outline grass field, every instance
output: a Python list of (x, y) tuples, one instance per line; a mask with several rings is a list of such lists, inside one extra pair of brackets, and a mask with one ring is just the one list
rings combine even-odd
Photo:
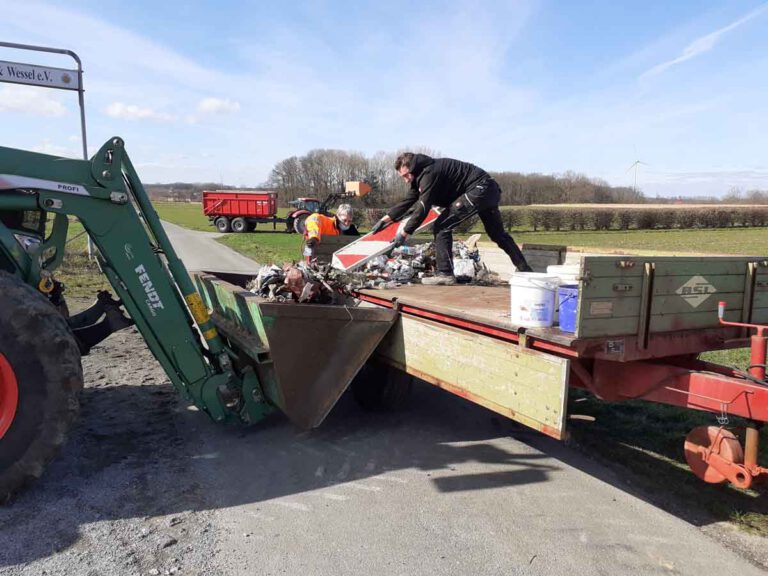
[[(695, 252), (715, 254), (768, 254), (768, 230), (761, 228), (746, 228), (671, 230), (587, 231), (533, 231), (528, 228), (516, 228), (511, 231), (518, 244), (527, 243), (567, 245), (618, 249), (675, 252)], [(257, 254), (275, 254), (278, 259), (293, 259), (294, 243), (284, 238), (273, 238), (271, 233), (262, 235), (260, 229), (255, 233), (243, 237), (252, 237), (250, 241), (237, 239), (235, 234), (227, 236), (224, 243), (262, 262), (267, 262), (264, 258), (258, 259)], [(154, 203), (161, 219), (195, 230), (215, 231), (203, 214), (201, 205), (192, 203), (166, 203)], [(482, 225), (477, 223), (470, 232), (484, 233)], [(285, 216), (287, 209), (282, 208), (277, 212), (281, 217)]]
[(216, 230), (210, 223), (208, 219), (203, 213), (202, 204), (196, 203), (153, 202), (153, 205), (161, 219), (189, 229), (212, 232)]
[(297, 234), (290, 234), (283, 232), (272, 233), (268, 232), (257, 232), (249, 234), (227, 234), (218, 239), (219, 242), (263, 264), (269, 264), (273, 263), (280, 264), (287, 261), (301, 260), (303, 238)]
[[(714, 521), (730, 521), (744, 529), (768, 536), (768, 503), (754, 491), (741, 491), (726, 485), (708, 485), (692, 475), (684, 463), (683, 438), (694, 426), (715, 424), (714, 415), (639, 401), (606, 403), (580, 392), (572, 392), (569, 413), (594, 416), (595, 422), (574, 421), (569, 424), (571, 442), (581, 450), (610, 467), (623, 469), (622, 477), (630, 489), (640, 488), (643, 497), (696, 524)], [(513, 234), (519, 243), (555, 244), (618, 249), (671, 252), (745, 253), (768, 254), (768, 231), (757, 229), (728, 229), (724, 230), (677, 230), (606, 232), (535, 232), (517, 229)], [(218, 241), (262, 263), (278, 263), (299, 258), (302, 240), (299, 235), (258, 231), (250, 234), (226, 234)], [(106, 288), (106, 283), (94, 264), (85, 257), (85, 237), (80, 237), (69, 244), (67, 262), (59, 275), (65, 281), (70, 295), (93, 295), (97, 289)], [(212, 230), (196, 205), (158, 204), (157, 209), (162, 218), (193, 229)], [(745, 369), (749, 360), (748, 350), (734, 350), (703, 354), (704, 359)], [(768, 441), (763, 433), (760, 462), (768, 463)], [(83, 230), (79, 224), (72, 224), (70, 239)]]
[[(203, 213), (202, 204), (198, 203), (154, 202), (152, 203), (161, 219), (193, 230), (215, 232), (216, 230)], [(284, 218), (288, 212), (288, 208), (279, 208), (277, 213), (278, 217)], [(272, 224), (264, 224), (260, 225), (266, 229), (271, 230)], [(284, 229), (285, 225), (278, 223), (276, 229), (280, 230)]]
[[(695, 252), (713, 254), (737, 254), (764, 255), (768, 254), (768, 230), (761, 228), (747, 228), (739, 229), (729, 228), (724, 229), (654, 230), (602, 231), (534, 232), (526, 230), (513, 231), (513, 235), (518, 244), (527, 243), (549, 244), (608, 248), (613, 249), (641, 250), (675, 252)], [(482, 228), (474, 227), (473, 231), (482, 232)]]
[[(518, 244), (542, 244), (579, 246), (621, 250), (641, 250), (645, 252), (703, 253), (716, 254), (750, 254), (761, 255), (768, 254), (768, 230), (758, 229), (717, 229), (713, 230), (668, 230), (646, 231), (639, 230), (596, 232), (536, 232), (521, 230), (513, 231), (513, 235)], [(301, 238), (295, 235), (256, 232), (252, 234), (227, 234), (218, 241), (262, 263), (280, 262), (297, 258), (300, 251)], [(429, 241), (432, 235), (424, 234), (423, 241)], [(471, 231), (484, 233), (482, 228)], [(480, 241), (489, 241), (485, 235)]]

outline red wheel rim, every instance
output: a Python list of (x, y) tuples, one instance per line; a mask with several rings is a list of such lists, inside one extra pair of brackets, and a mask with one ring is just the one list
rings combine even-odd
[(704, 460), (704, 454), (711, 449), (729, 463), (743, 464), (744, 458), (743, 451), (740, 442), (733, 433), (720, 427), (712, 426), (700, 426), (695, 428), (690, 432), (685, 441), (685, 457), (693, 473), (706, 482), (711, 483), (724, 483), (728, 478)]
[(0, 439), (2, 439), (11, 426), (15, 416), (18, 404), (18, 386), (14, 370), (3, 354), (0, 353)]

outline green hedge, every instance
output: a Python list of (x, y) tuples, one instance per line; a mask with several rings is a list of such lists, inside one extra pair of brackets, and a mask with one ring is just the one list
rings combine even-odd
[(639, 206), (635, 207), (570, 207), (566, 206), (548, 207), (505, 207), (502, 213), (517, 212), (510, 220), (516, 222), (518, 226), (526, 226), (534, 230), (622, 230), (635, 229), (642, 230), (657, 229), (718, 228), (741, 227), (762, 227), (768, 225), (768, 206), (731, 207), (723, 208), (714, 205), (707, 207), (667, 207), (651, 208)]
[[(693, 207), (665, 206), (664, 207), (585, 205), (573, 206), (562, 205), (558, 206), (501, 206), (502, 221), (507, 229), (528, 228), (535, 231), (590, 230), (629, 230), (711, 228), (750, 227), (763, 227), (768, 225), (768, 206), (719, 207), (715, 205), (704, 207), (699, 206)], [(386, 209), (366, 209), (360, 219), (364, 227), (369, 227), (386, 213)], [(479, 224), (478, 217), (473, 217), (456, 228), (458, 233), (467, 233)]]

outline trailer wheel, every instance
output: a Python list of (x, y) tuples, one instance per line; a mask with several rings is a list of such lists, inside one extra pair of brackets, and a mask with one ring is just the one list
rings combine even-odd
[(49, 460), (57, 453), (77, 415), (79, 407), (78, 394), (84, 384), (78, 346), (64, 319), (56, 309), (35, 290), (9, 274), (0, 272), (0, 292), (2, 300), (0, 307), (0, 502), (4, 502), (29, 481), (40, 476)]
[(251, 232), (255, 231), (257, 227), (257, 223), (255, 222), (250, 222), (252, 223), (248, 223), (247, 226), (246, 230), (247, 232)]
[(231, 231), (230, 224), (229, 220), (225, 217), (218, 217), (215, 221), (215, 225), (219, 232), (223, 233), (227, 233)]
[(240, 217), (236, 217), (231, 222), (231, 228), (233, 232), (238, 233), (242, 233), (247, 231), (247, 224), (244, 218)]
[(366, 410), (373, 411), (392, 411), (402, 407), (405, 403), (412, 389), (413, 377), (407, 373), (380, 362), (370, 361), (363, 366), (351, 383), (353, 397), (360, 406)]

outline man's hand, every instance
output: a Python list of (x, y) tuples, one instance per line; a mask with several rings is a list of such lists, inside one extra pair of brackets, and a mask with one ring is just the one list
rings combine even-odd
[(314, 257), (315, 249), (318, 243), (318, 238), (309, 238), (305, 243), (305, 247), (303, 253), (304, 256), (310, 258)]
[(376, 233), (388, 226), (392, 221), (388, 216), (384, 216), (379, 220), (375, 223), (371, 229), (371, 233)]
[(409, 235), (407, 233), (403, 232), (398, 232), (395, 237), (394, 240), (394, 247), (398, 247), (405, 243)]

